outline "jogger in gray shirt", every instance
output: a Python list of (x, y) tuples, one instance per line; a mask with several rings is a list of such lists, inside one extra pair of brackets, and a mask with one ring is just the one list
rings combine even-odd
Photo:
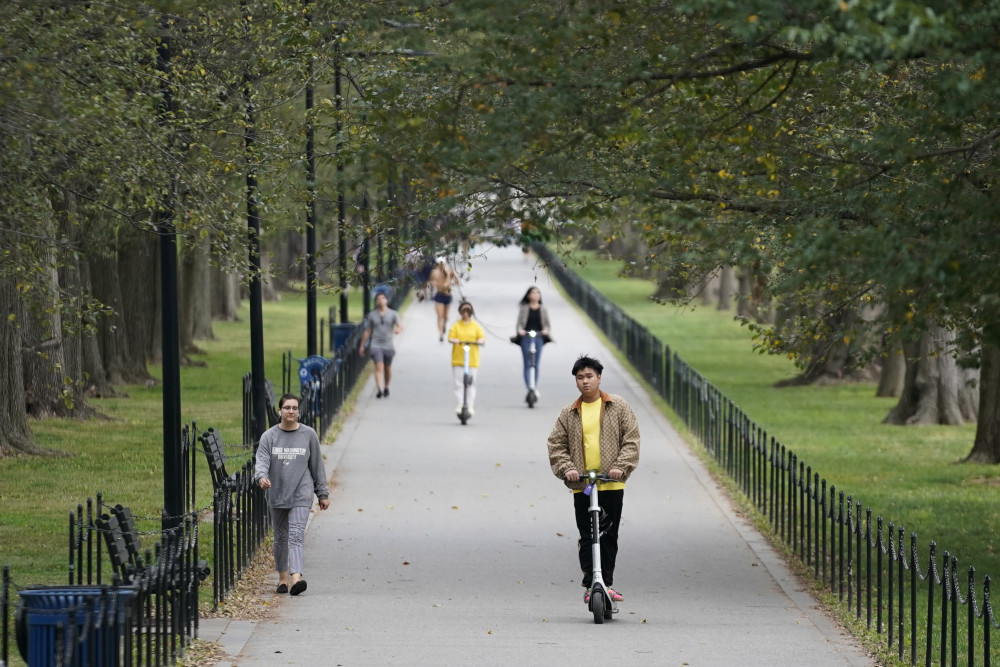
[(314, 495), (318, 498), (321, 511), (329, 507), (329, 492), (317, 434), (311, 427), (298, 422), (299, 398), (287, 393), (279, 401), (280, 423), (266, 431), (261, 437), (257, 452), (254, 478), (262, 488), (268, 490), (268, 501), (274, 532), (274, 552), (275, 568), (279, 574), (278, 593), (297, 595), (306, 590), (306, 581), (302, 577), (304, 561), (304, 533)]

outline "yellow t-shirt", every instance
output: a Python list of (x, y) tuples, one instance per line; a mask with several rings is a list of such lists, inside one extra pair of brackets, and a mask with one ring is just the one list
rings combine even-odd
[[(600, 419), (602, 402), (598, 400), (591, 403), (581, 402), (581, 415), (584, 445), (584, 456), (586, 470), (601, 470), (600, 433)], [(625, 489), (625, 482), (599, 482), (598, 491)]]
[[(478, 322), (471, 320), (467, 322), (459, 320), (449, 329), (448, 339), (457, 339), (463, 342), (472, 342), (485, 338), (485, 332)], [(452, 357), (452, 366), (464, 366), (464, 353), (462, 344), (453, 344)], [(470, 367), (478, 368), (480, 352), (478, 345), (472, 345), (470, 349)]]

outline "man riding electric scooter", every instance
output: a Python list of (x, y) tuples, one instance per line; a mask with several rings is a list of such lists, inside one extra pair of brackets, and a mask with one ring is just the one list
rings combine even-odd
[(580, 538), (578, 544), (580, 568), (583, 572), (584, 600), (589, 606), (594, 574), (592, 519), (589, 495), (583, 493), (587, 485), (586, 472), (594, 469), (611, 481), (597, 481), (600, 504), (607, 516), (603, 521), (607, 526), (600, 534), (600, 564), (603, 581), (602, 594), (605, 590), (610, 601), (618, 602), (624, 598), (613, 587), (625, 483), (638, 464), (640, 444), (638, 422), (632, 410), (623, 397), (601, 391), (600, 386), (603, 365), (591, 357), (581, 356), (571, 369), (581, 396), (562, 409), (548, 437), (549, 460), (553, 474), (574, 491), (574, 509)]

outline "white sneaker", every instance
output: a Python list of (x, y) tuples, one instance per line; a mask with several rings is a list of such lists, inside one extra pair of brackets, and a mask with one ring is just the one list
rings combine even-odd
[(474, 416), (475, 412), (474, 408), (471, 406), (469, 406), (468, 411), (470, 416)]
[(461, 414), (462, 410), (462, 404), (458, 404), (456, 407), (456, 414)]

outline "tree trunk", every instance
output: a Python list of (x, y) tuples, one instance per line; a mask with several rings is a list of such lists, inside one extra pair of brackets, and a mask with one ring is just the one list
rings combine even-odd
[(211, 281), (212, 289), (212, 315), (214, 319), (225, 321), (237, 321), (240, 302), (239, 282), (237, 277), (213, 266), (210, 270), (212, 277)]
[[(20, 309), (15, 309), (20, 325), (22, 360), (22, 370), (24, 377), (25, 405), (29, 415), (36, 418), (63, 417), (82, 417), (90, 413), (81, 397), (78, 385), (67, 375), (63, 344), (62, 312), (58, 304), (50, 302), (43, 304), (41, 308), (30, 309), (19, 299)], [(55, 259), (50, 251), (44, 266), (49, 267), (44, 276), (50, 283), (52, 294), (59, 294), (59, 282)]]
[(147, 383), (153, 381), (147, 366), (148, 355), (147, 350), (148, 342), (152, 335), (155, 319), (156, 298), (155, 263), (150, 259), (158, 255), (158, 237), (154, 234), (137, 229), (127, 225), (120, 235), (116, 269), (120, 280), (120, 313), (125, 325), (122, 343), (125, 347), (124, 358), (124, 375), (128, 382), (134, 384)]
[(302, 282), (306, 281), (307, 266), (304, 260), (306, 253), (304, 234), (298, 232), (294, 230), (288, 230), (284, 236), (283, 252), (281, 259), (281, 265), (287, 268), (287, 279)]
[(950, 352), (955, 334), (937, 325), (931, 325), (918, 342), (911, 342), (904, 345), (907, 367), (903, 391), (897, 404), (884, 419), (882, 423), (911, 425), (930, 424), (958, 425), (977, 419), (978, 401), (977, 390), (972, 389), (978, 371), (968, 369), (962, 370)]
[(717, 295), (720, 285), (719, 271), (717, 270), (706, 277), (701, 284), (698, 290), (700, 301), (702, 306), (709, 306), (717, 299)]
[(269, 254), (265, 252), (261, 252), (261, 281), (262, 299), (266, 301), (281, 301), (281, 296), (276, 284), (275, 279), (270, 270), (271, 260)]
[(876, 393), (876, 397), (898, 397), (902, 395), (905, 385), (907, 365), (904, 350), (900, 347), (885, 348), (879, 383)]
[(201, 353), (194, 341), (214, 339), (211, 323), (211, 288), (207, 244), (201, 243), (184, 249), (180, 265), (180, 305), (179, 309), (181, 349), (189, 353)]
[(773, 323), (775, 315), (769, 306), (765, 288), (764, 281), (757, 276), (757, 266), (742, 267), (738, 274), (738, 295), (737, 314), (754, 322), (761, 323)]
[(21, 350), (20, 321), (16, 318), (10, 318), (18, 308), (17, 303), (18, 299), (14, 284), (6, 278), (0, 277), (0, 312), (3, 316), (0, 320), (0, 366), (3, 370), (0, 374), (0, 458), (15, 455), (53, 453), (34, 444), (25, 408), (26, 402)]
[(100, 318), (97, 323), (98, 331), (98, 346), (108, 380), (112, 385), (129, 384), (133, 379), (128, 374), (129, 364), (126, 357), (127, 351), (127, 330), (123, 310), (117, 260), (113, 258), (91, 256), (90, 261), (90, 271), (94, 296), (114, 312)]
[(153, 267), (152, 274), (152, 283), (150, 287), (152, 302), (152, 322), (146, 348), (146, 359), (151, 363), (158, 364), (162, 362), (162, 315), (163, 311), (161, 293), (162, 269), (159, 248), (159, 239), (158, 236), (150, 263)]
[(732, 308), (732, 299), (734, 291), (734, 279), (732, 265), (726, 264), (721, 267), (721, 271), (719, 277), (719, 288), (718, 295), (717, 310), (722, 311), (730, 311)]
[(973, 463), (994, 464), (1000, 463), (1000, 348), (992, 345), (984, 345), (982, 352), (982, 365), (980, 375), (980, 397), (977, 427), (973, 448), (964, 461)]

